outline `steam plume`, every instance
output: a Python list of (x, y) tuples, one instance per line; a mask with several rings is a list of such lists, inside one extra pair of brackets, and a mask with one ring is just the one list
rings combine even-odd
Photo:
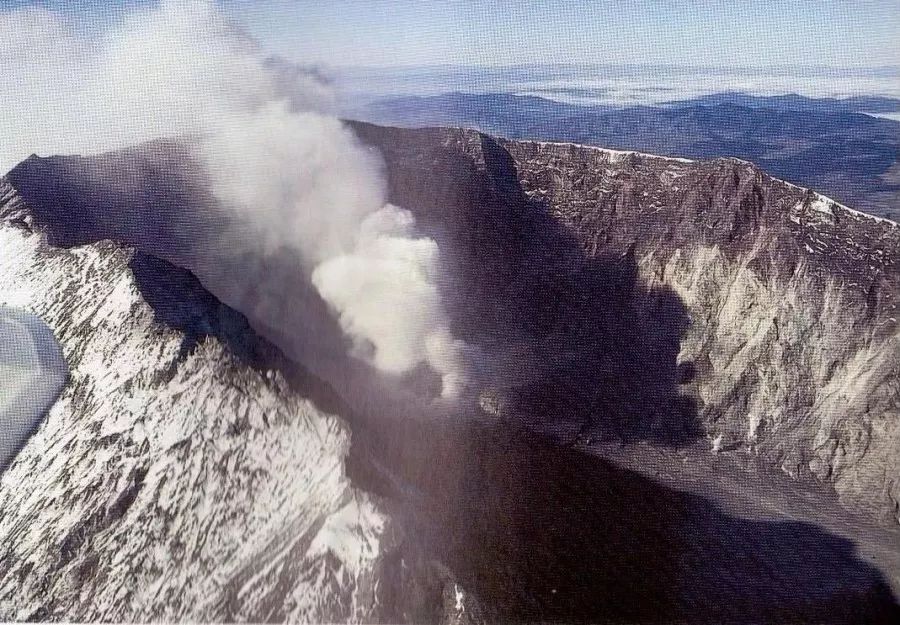
[[(270, 329), (289, 353), (310, 356), (303, 346), (316, 344), (315, 329), (305, 316), (313, 309), (306, 292), (311, 284), (348, 338), (350, 355), (399, 382), (424, 366), (441, 379), (439, 395), (453, 399), (467, 391), (471, 348), (453, 337), (436, 285), (443, 267), (436, 241), (419, 236), (411, 212), (386, 203), (386, 187), (379, 155), (361, 144), (347, 127), (328, 113), (333, 103), (327, 84), (318, 74), (269, 57), (209, 0), (163, 0), (158, 6), (134, 13), (95, 44), (80, 36), (56, 13), (33, 9), (0, 13), (0, 65), (15, 68), (11, 76), (17, 100), (0, 110), (0, 166), (5, 170), (30, 153), (97, 153), (161, 137), (199, 136), (201, 157), (231, 233), (237, 233), (188, 262), (208, 288), (244, 312), (257, 326)], [(274, 258), (291, 263), (288, 273), (269, 271)], [(253, 259), (226, 275), (236, 258)], [(339, 373), (321, 367), (332, 380)]]

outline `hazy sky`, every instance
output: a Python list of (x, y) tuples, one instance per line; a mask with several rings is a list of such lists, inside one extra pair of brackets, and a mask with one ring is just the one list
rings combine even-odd
[[(590, 62), (609, 63), (645, 63), (731, 67), (783, 65), (793, 64), (862, 67), (900, 65), (900, 0), (823, 1), (801, 0), (743, 0), (574, 1), (446, 0), (439, 2), (407, 0), (218, 0), (269, 48), (295, 60), (332, 65), (497, 64)], [(152, 4), (152, 0), (0, 0), (0, 6), (40, 5), (64, 9), (85, 21), (85, 28), (94, 28), (115, 18), (115, 12), (135, 5)]]

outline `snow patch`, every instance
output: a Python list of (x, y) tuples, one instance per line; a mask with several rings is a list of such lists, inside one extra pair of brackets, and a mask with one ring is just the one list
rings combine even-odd
[(324, 555), (329, 552), (340, 561), (343, 567), (355, 578), (359, 576), (361, 571), (366, 570), (380, 553), (379, 544), (373, 533), (365, 528), (374, 529), (377, 535), (385, 529), (388, 520), (386, 516), (377, 509), (367, 495), (361, 493), (355, 495), (338, 511), (330, 516), (312, 541), (308, 553), (312, 555)]
[(805, 209), (809, 209), (832, 217), (836, 216), (835, 209), (857, 220), (868, 220), (894, 227), (900, 227), (898, 223), (890, 219), (865, 213), (848, 207), (826, 196), (803, 187), (781, 180), (786, 186), (812, 195), (797, 203), (791, 210), (791, 219), (798, 223), (793, 216)]
[(520, 141), (519, 143), (525, 144), (529, 143), (543, 147), (562, 146), (569, 146), (606, 154), (610, 163), (619, 163), (629, 156), (634, 155), (643, 158), (667, 161), (681, 163), (691, 163), (696, 162), (692, 159), (667, 156), (628, 150), (619, 150), (572, 142), (534, 141)]

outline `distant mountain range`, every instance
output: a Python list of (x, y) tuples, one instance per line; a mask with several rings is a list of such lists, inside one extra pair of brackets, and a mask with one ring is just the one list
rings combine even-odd
[(751, 108), (773, 109), (781, 111), (811, 111), (831, 113), (839, 112), (886, 113), (900, 113), (900, 100), (894, 98), (875, 96), (857, 96), (845, 98), (814, 98), (796, 94), (788, 94), (772, 96), (761, 96), (738, 92), (722, 92), (724, 93), (709, 94), (686, 100), (680, 100), (668, 103), (674, 106), (716, 105), (727, 104)]
[(728, 156), (752, 161), (780, 178), (819, 190), (855, 208), (895, 220), (900, 219), (900, 121), (873, 116), (900, 112), (900, 100), (886, 97), (812, 98), (798, 95), (762, 96), (728, 92), (648, 106), (621, 107), (567, 103), (537, 96), (502, 93), (451, 93), (427, 96), (402, 96), (378, 99), (346, 112), (349, 117), (379, 123), (412, 127), (431, 126), (464, 126), (513, 138), (566, 141), (698, 159)]

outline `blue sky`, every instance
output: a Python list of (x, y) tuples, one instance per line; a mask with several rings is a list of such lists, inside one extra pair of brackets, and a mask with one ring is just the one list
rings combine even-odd
[[(847, 67), (900, 66), (900, 0), (863, 0), (854, 2), (791, 0), (704, 0), (633, 0), (581, 2), (560, 0), (522, 1), (447, 0), (440, 2), (405, 0), (220, 0), (221, 4), (271, 50), (299, 61), (336, 65), (375, 65), (462, 64), (499, 65), (523, 63), (638, 63), (740, 67), (802, 64)], [(134, 5), (152, 4), (152, 0), (0, 0), (3, 7), (35, 4), (66, 10), (95, 27), (114, 19), (116, 13)]]
[(456, 0), (425, 2), (401, 0), (339, 0), (332, 2), (312, 3), (284, 0), (231, 3), (253, 31), (284, 53), (329, 63), (343, 56), (345, 63), (377, 64), (456, 63), (497, 64), (552, 62), (669, 63), (683, 65), (724, 65), (728, 66), (802, 64), (870, 66), (900, 64), (900, 0), (873, 2), (817, 2), (802, 0), (728, 1), (610, 1), (578, 2), (547, 0), (533, 2)]

